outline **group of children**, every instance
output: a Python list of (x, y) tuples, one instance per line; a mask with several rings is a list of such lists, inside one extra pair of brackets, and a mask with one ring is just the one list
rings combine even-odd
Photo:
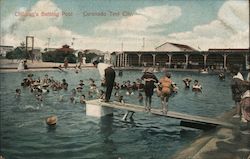
[[(45, 96), (45, 94), (47, 94), (52, 91), (68, 91), (69, 84), (67, 83), (66, 79), (59, 80), (55, 80), (52, 75), (49, 78), (48, 74), (45, 74), (45, 76), (41, 78), (40, 77), (36, 77), (32, 74), (28, 74), (28, 76), (23, 79), (20, 85), (24, 88), (29, 88), (30, 91), (35, 97), (38, 101), (43, 101)], [(104, 89), (102, 88), (106, 85), (103, 83), (100, 85), (103, 87), (98, 88), (96, 84), (94, 79), (91, 78), (87, 80), (85, 84), (83, 80), (79, 80), (79, 83), (74, 87), (76, 88), (71, 89), (69, 95), (68, 99), (64, 93), (59, 93), (61, 94), (58, 99), (58, 100), (62, 102), (67, 100), (73, 103), (80, 103), (84, 104), (86, 99), (90, 100), (91, 99), (99, 98), (100, 99), (104, 99), (105, 95)], [(143, 96), (141, 92), (143, 91), (144, 85), (140, 79), (138, 79), (134, 82), (130, 82), (129, 80), (125, 81), (123, 81), (121, 85), (117, 82), (115, 82), (114, 87), (114, 96), (117, 101), (124, 103), (124, 96), (130, 96), (134, 95), (137, 90), (138, 92), (138, 99), (141, 104), (143, 101)], [(21, 89), (17, 87), (15, 94), (16, 98), (20, 97), (21, 95)]]
[[(203, 91), (202, 90), (202, 87), (198, 80), (194, 80), (194, 84), (192, 85), (192, 91), (199, 92)], [(185, 85), (185, 88), (188, 89), (191, 87), (191, 85), (192, 79), (187, 77), (188, 78), (184, 78), (183, 81)]]
[[(21, 83), (21, 87), (29, 88), (31, 93), (33, 94), (37, 101), (42, 102), (47, 94), (54, 91), (60, 92), (59, 94), (58, 101), (62, 102), (69, 101), (72, 103), (78, 103), (85, 104), (86, 99), (89, 100), (98, 98), (103, 100), (105, 97), (105, 93), (104, 89), (105, 85), (105, 81), (101, 82), (101, 86), (97, 87), (94, 79), (90, 78), (87, 81), (79, 80), (79, 83), (72, 89), (66, 94), (69, 88), (69, 84), (67, 83), (66, 79), (58, 80), (54, 79), (53, 76), (48, 77), (48, 74), (45, 74), (44, 77), (36, 77), (32, 74), (28, 74), (28, 76), (23, 79)], [(121, 83), (117, 82), (114, 83), (113, 92), (113, 99), (121, 103), (125, 103), (125, 95), (129, 98), (133, 98), (138, 101), (140, 105), (143, 105), (143, 102), (146, 106), (147, 104), (146, 109), (151, 109), (151, 97), (147, 94), (153, 95), (151, 91), (146, 84), (147, 82), (143, 76), (142, 78), (135, 79), (135, 81), (125, 80)], [(158, 81), (153, 85), (152, 90), (153, 92), (159, 90), (162, 94), (157, 93), (160, 98), (161, 95), (162, 104), (164, 100), (166, 106), (162, 105), (162, 108), (165, 114), (167, 111), (167, 101), (170, 96), (166, 96), (166, 93), (164, 84), (164, 80), (160, 79), (159, 81), (159, 85), (157, 85)], [(178, 89), (177, 85), (173, 82), (171, 82), (171, 91), (170, 95), (177, 93)], [(201, 86), (196, 79), (192, 88), (193, 90), (197, 89), (201, 90)], [(189, 88), (191, 80), (190, 78), (187, 78), (182, 81), (185, 83), (186, 88)], [(15, 95), (18, 98), (21, 94), (21, 89), (17, 87)], [(163, 94), (165, 90), (165, 95)]]

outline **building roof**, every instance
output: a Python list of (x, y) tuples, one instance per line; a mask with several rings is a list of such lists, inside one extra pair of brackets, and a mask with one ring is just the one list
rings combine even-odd
[(74, 49), (71, 49), (69, 45), (63, 45), (62, 48), (56, 49), (56, 51), (70, 52), (72, 52), (70, 53), (74, 52)]
[(14, 48), (14, 46), (1, 45), (0, 44), (0, 48)]
[(197, 51), (197, 50), (187, 45), (174, 43), (168, 42), (166, 42), (161, 45), (155, 48), (156, 50), (161, 47), (167, 44), (174, 45), (174, 46), (179, 48), (180, 50), (185, 51)]

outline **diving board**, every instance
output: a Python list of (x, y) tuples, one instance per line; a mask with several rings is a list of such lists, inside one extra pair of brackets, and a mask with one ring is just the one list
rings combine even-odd
[[(102, 102), (98, 99), (94, 100), (92, 100), (86, 101), (86, 114), (92, 116), (100, 117), (105, 115), (112, 114), (112, 110), (115, 109), (119, 109), (128, 111), (139, 112), (146, 112), (144, 106), (141, 106), (133, 104), (123, 104), (115, 101), (106, 103), (107, 102)], [(220, 120), (219, 119), (206, 117), (191, 115), (181, 113), (172, 111), (168, 111), (167, 114), (162, 113), (160, 109), (153, 109), (155, 108), (151, 109), (150, 113), (154, 115), (167, 117), (181, 120), (185, 123), (203, 124), (209, 126), (213, 127), (218, 126), (231, 127), (235, 127), (231, 124)]]

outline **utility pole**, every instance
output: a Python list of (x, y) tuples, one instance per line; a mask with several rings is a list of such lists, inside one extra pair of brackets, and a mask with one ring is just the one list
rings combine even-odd
[(123, 41), (121, 44), (121, 52), (123, 52)]
[(48, 42), (47, 51), (49, 51), (50, 43), (50, 39), (52, 38), (48, 38)]
[(142, 51), (144, 51), (145, 47), (145, 38), (143, 36), (143, 38)]

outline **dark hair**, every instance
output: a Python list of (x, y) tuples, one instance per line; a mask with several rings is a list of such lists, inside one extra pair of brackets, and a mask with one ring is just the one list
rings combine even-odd
[(240, 71), (240, 68), (238, 66), (234, 65), (232, 66), (231, 67), (230, 72), (235, 75)]
[(97, 65), (99, 62), (100, 61), (97, 60), (93, 61), (93, 65)]
[(171, 74), (168, 72), (166, 72), (165, 75), (166, 77), (171, 78)]

